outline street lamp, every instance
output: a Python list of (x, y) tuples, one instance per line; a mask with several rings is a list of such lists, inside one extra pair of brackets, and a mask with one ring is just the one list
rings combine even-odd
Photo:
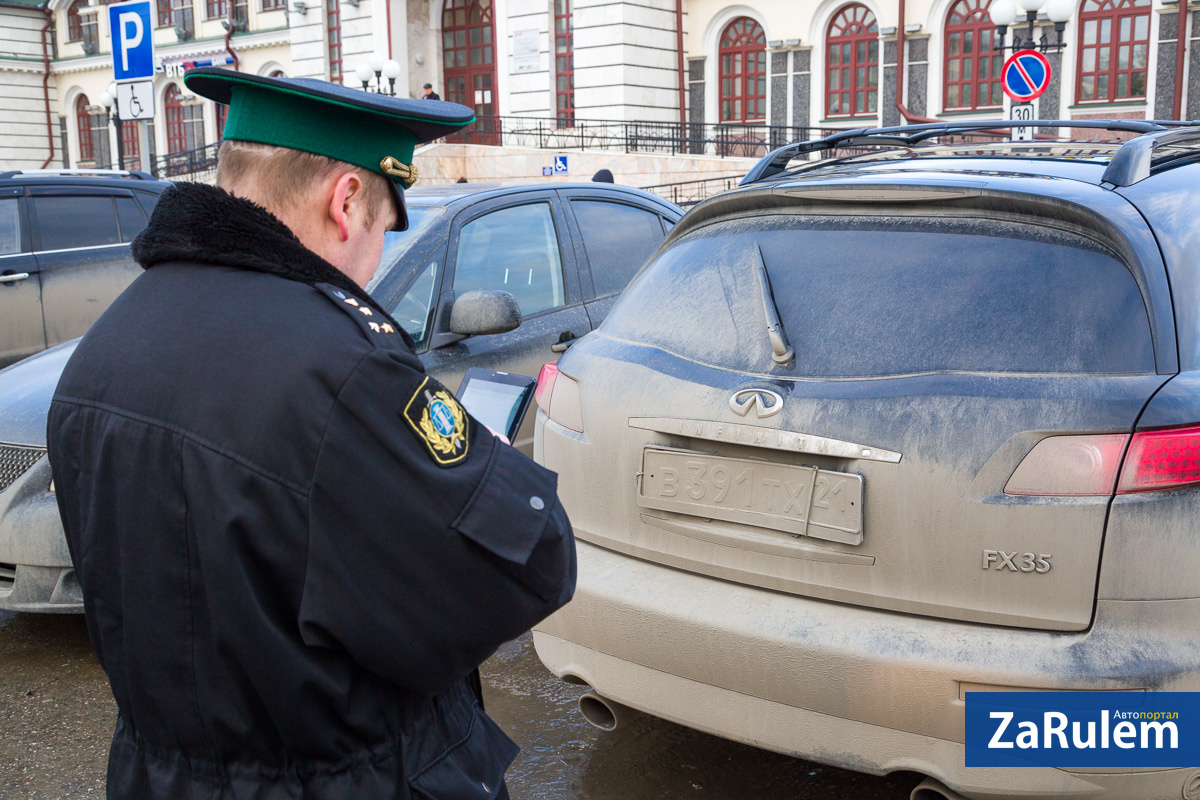
[(105, 126), (106, 131), (110, 119), (113, 122), (116, 130), (117, 150), (116, 164), (118, 169), (124, 169), (123, 134), (119, 112), (119, 106), (114, 108), (116, 100), (116, 83), (112, 82), (107, 90), (100, 95), (99, 100), (104, 107), (106, 115)]
[(362, 84), (363, 91), (367, 91), (372, 74), (371, 67), (366, 63), (360, 63), (355, 70), (355, 76)]
[(382, 55), (374, 54), (369, 57), (368, 62), (360, 63), (354, 71), (355, 76), (362, 84), (363, 91), (369, 91), (370, 83), (373, 75), (375, 80), (375, 91), (381, 94), (385, 93), (383, 85), (383, 77), (387, 78), (389, 86), (387, 91), (391, 96), (395, 95), (394, 81), (401, 75), (402, 67), (397, 61), (390, 59), (385, 61)]
[[(1050, 0), (1047, 10), (1047, 16), (1055, 25), (1057, 42), (1051, 43), (1044, 34), (1040, 42), (1035, 39), (1034, 25), (1039, 12), (1047, 0), (1018, 0), (1019, 6), (1025, 13), (1027, 27), (1024, 37), (1014, 28), (1012, 50), (1034, 49), (1043, 52), (1058, 52), (1066, 47), (1063, 41), (1065, 26), (1074, 9), (1074, 0)], [(1011, 0), (995, 0), (990, 6), (989, 15), (999, 34), (999, 50), (1003, 51), (1010, 48), (1004, 44), (1008, 28), (1017, 21), (1017, 5)]]
[(402, 72), (402, 68), (399, 62), (393, 59), (388, 59), (383, 66), (383, 75), (388, 79), (389, 85), (389, 94), (395, 97), (395, 82)]

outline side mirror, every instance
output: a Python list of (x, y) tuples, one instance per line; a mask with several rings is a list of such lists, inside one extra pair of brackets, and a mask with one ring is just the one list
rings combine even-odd
[(472, 290), (464, 293), (456, 299), (451, 310), (450, 329), (452, 333), (465, 336), (498, 334), (513, 330), (520, 326), (522, 319), (518, 302), (511, 293), (501, 290)]

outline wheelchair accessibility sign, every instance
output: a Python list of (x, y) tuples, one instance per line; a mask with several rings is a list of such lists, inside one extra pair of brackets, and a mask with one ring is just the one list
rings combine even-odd
[(568, 174), (568, 163), (567, 156), (563, 155), (554, 157), (553, 172), (555, 174)]

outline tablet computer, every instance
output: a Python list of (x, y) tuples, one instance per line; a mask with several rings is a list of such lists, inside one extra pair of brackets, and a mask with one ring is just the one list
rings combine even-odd
[(471, 368), (466, 371), (458, 390), (457, 397), (468, 413), (497, 433), (504, 434), (510, 442), (514, 441), (534, 394), (536, 378), (481, 368)]

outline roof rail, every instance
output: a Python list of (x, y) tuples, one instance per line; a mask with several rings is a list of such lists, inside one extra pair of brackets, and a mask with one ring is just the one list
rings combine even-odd
[(1113, 187), (1125, 187), (1130, 186), (1150, 176), (1151, 170), (1155, 163), (1155, 151), (1162, 147), (1190, 143), (1197, 144), (1196, 154), (1200, 156), (1200, 122), (1183, 123), (1175, 122), (1166, 124), (1191, 126), (1148, 132), (1125, 143), (1110, 160), (1101, 180)]
[(822, 139), (798, 142), (782, 147), (766, 155), (753, 167), (739, 185), (746, 185), (780, 174), (794, 158), (808, 153), (833, 149), (839, 147), (871, 145), (910, 146), (932, 137), (1019, 127), (1058, 128), (1087, 128), (1130, 133), (1147, 134), (1167, 131), (1169, 126), (1176, 126), (1187, 123), (1140, 120), (991, 120), (987, 121), (931, 123), (875, 128), (862, 128), (842, 131)]
[(113, 169), (19, 169), (0, 172), (0, 179), (7, 179), (22, 175), (34, 177), (41, 176), (82, 176), (105, 177), (127, 177), (145, 180), (155, 180), (154, 176), (142, 171), (121, 170)]

